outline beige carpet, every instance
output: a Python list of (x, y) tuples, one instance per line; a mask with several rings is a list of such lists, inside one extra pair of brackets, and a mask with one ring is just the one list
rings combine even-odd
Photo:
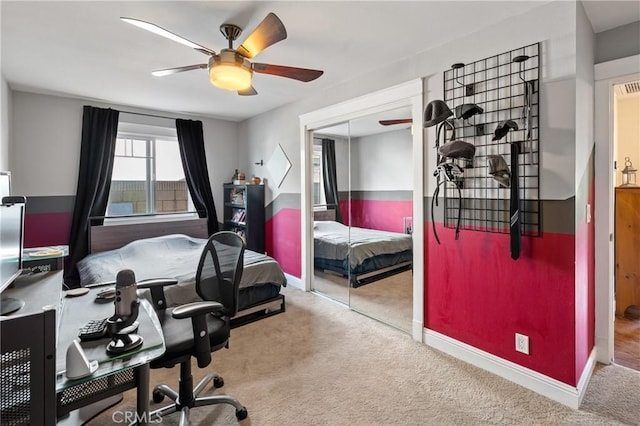
[(314, 276), (314, 290), (348, 305), (354, 310), (410, 333), (412, 324), (413, 294), (412, 271), (406, 271), (359, 287), (347, 289), (347, 279), (330, 273), (326, 273), (316, 270)]
[[(572, 410), (517, 385), (411, 340), (408, 335), (316, 295), (288, 287), (284, 292), (287, 298), (287, 312), (233, 330), (229, 349), (216, 352), (210, 369), (222, 373), (226, 385), (218, 391), (237, 396), (248, 409), (249, 417), (241, 425), (526, 425), (593, 425), (638, 424), (640, 417), (640, 372), (617, 366), (604, 366), (596, 370), (580, 410)], [(195, 408), (191, 412), (192, 425), (236, 425), (235, 410), (229, 406)], [(175, 368), (151, 371), (152, 386), (163, 381), (175, 387), (179, 371)], [(134, 410), (135, 391), (128, 391), (122, 403), (110, 410)], [(94, 425), (112, 425), (111, 413), (107, 411), (88, 424)], [(176, 425), (179, 417), (175, 414), (163, 420), (164, 425)], [(205, 373), (194, 366), (195, 379), (199, 380)]]

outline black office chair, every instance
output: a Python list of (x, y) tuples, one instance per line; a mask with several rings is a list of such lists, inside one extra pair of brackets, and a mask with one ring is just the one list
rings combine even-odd
[[(153, 391), (153, 401), (159, 404), (166, 396), (173, 400), (173, 404), (154, 411), (150, 415), (149, 419), (156, 419), (181, 410), (180, 425), (188, 424), (189, 409), (200, 406), (224, 403), (235, 406), (237, 419), (241, 420), (247, 417), (247, 410), (236, 398), (226, 395), (203, 397), (197, 397), (211, 381), (216, 389), (224, 385), (224, 379), (216, 374), (208, 374), (194, 389), (191, 368), (191, 358), (196, 357), (199, 369), (209, 365), (211, 361), (211, 352), (227, 347), (230, 335), (230, 318), (237, 313), (239, 285), (243, 270), (244, 242), (242, 238), (233, 232), (223, 231), (212, 235), (208, 240), (201, 255), (196, 276), (196, 290), (202, 301), (165, 309), (166, 303), (162, 288), (171, 282), (143, 284), (137, 288), (151, 288), (153, 302), (162, 326), (166, 349), (165, 353), (159, 358), (151, 362), (151, 368), (170, 368), (180, 363), (179, 388), (178, 392), (163, 384), (156, 386)], [(191, 317), (191, 322), (183, 320)]]

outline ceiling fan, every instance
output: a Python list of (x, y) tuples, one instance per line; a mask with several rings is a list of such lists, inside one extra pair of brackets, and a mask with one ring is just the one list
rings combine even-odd
[(407, 118), (403, 119), (397, 119), (379, 120), (379, 124), (386, 126), (399, 124), (403, 124), (412, 123), (413, 120), (410, 118)]
[(287, 36), (286, 30), (280, 19), (273, 13), (269, 13), (237, 49), (233, 49), (233, 43), (242, 32), (241, 28), (232, 24), (222, 24), (219, 29), (228, 41), (228, 48), (223, 49), (218, 53), (211, 49), (200, 45), (151, 23), (133, 18), (120, 17), (123, 21), (187, 46), (209, 56), (209, 62), (205, 63), (158, 70), (151, 72), (155, 76), (165, 76), (197, 69), (208, 69), (211, 83), (217, 87), (232, 91), (244, 96), (258, 94), (252, 84), (253, 72), (289, 78), (305, 82), (313, 81), (322, 75), (324, 71), (261, 63), (253, 63), (248, 61), (266, 48), (280, 41), (284, 40)]

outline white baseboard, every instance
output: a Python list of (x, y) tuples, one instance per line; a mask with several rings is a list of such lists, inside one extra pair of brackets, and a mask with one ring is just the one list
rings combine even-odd
[(425, 331), (424, 326), (422, 321), (414, 318), (412, 322), (412, 337), (415, 341), (419, 342), (423, 342), (424, 340), (423, 329)]
[(596, 353), (595, 349), (591, 352), (576, 388), (572, 386), (486, 352), (432, 330), (424, 329), (424, 341), (427, 345), (444, 352), (456, 358), (469, 363), (520, 385), (555, 401), (574, 409), (578, 409), (584, 395), (595, 365)]
[(586, 363), (580, 378), (577, 385), (578, 395), (578, 402), (577, 407), (579, 407), (583, 399), (590, 380), (594, 371), (597, 360), (598, 355), (597, 351), (597, 347), (594, 347)]
[(297, 277), (285, 273), (284, 275), (285, 275), (287, 282), (287, 286), (291, 286), (301, 290), (304, 290), (301, 279)]

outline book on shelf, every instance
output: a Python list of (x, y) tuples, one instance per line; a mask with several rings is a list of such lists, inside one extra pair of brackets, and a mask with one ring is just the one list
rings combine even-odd
[(230, 192), (230, 202), (234, 204), (244, 204), (244, 190), (236, 189), (235, 189)]
[(243, 210), (239, 209), (235, 209), (232, 216), (231, 220), (235, 222), (245, 222), (246, 216), (246, 212)]

